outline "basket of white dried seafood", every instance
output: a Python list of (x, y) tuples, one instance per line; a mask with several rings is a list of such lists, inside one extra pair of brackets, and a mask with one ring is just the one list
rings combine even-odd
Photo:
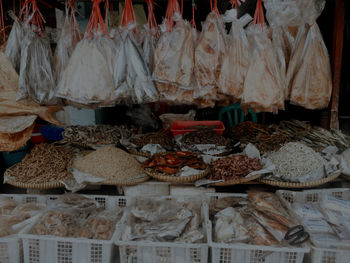
[[(207, 209), (206, 220), (209, 220), (208, 229), (208, 239), (211, 250), (211, 263), (229, 263), (233, 262), (248, 263), (256, 263), (260, 262), (273, 263), (287, 262), (294, 263), (299, 263), (303, 262), (304, 255), (309, 252), (308, 246), (304, 244), (295, 244), (285, 242), (285, 238), (289, 228), (294, 227), (295, 223), (284, 209), (281, 204), (277, 196), (271, 193), (261, 192), (253, 192), (246, 194), (207, 194), (207, 201), (208, 204)], [(297, 243), (303, 243), (304, 239)]]
[(311, 239), (313, 246), (311, 250), (311, 257), (310, 262), (317, 263), (345, 263), (349, 262), (350, 254), (350, 189), (344, 188), (327, 189), (309, 190), (300, 192), (296, 192), (284, 190), (280, 190), (276, 192), (279, 197), (289, 210), (291, 214), (301, 222), (310, 234)]
[(311, 148), (300, 142), (290, 142), (281, 147), (278, 151), (267, 153), (267, 158), (270, 159), (275, 166), (275, 169), (272, 175), (268, 175), (258, 179), (260, 182), (274, 186), (286, 188), (307, 188), (316, 187), (333, 181), (340, 176), (342, 169), (338, 160), (336, 159), (331, 146), (326, 148), (320, 153), (316, 152)]
[(21, 240), (18, 234), (27, 231), (26, 227), (41, 214), (54, 197), (55, 196), (43, 196), (12, 194), (2, 194), (0, 197), (0, 263), (21, 263), (24, 261)]
[(102, 263), (115, 262), (117, 252), (113, 243), (113, 238), (118, 222), (122, 216), (122, 212), (128, 201), (123, 197), (97, 196), (87, 196), (72, 194), (66, 194), (58, 197), (38, 219), (30, 225), (30, 229), (25, 233), (19, 235), (23, 241), (24, 261), (26, 263), (32, 262), (45, 263), (49, 262), (56, 263), (69, 262)]
[(119, 247), (121, 263), (127, 263), (131, 262), (138, 263), (158, 262), (177, 263), (206, 263), (208, 260), (208, 250), (206, 229), (201, 198), (195, 197), (185, 197), (166, 196), (154, 198), (128, 198), (129, 204), (120, 222), (123, 227), (118, 227), (115, 242)]

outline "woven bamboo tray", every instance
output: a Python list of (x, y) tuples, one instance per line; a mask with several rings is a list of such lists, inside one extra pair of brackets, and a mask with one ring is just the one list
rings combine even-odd
[(262, 174), (258, 174), (248, 178), (243, 177), (238, 179), (230, 180), (222, 182), (219, 182), (215, 183), (209, 185), (213, 186), (230, 186), (234, 185), (243, 184), (257, 179), (264, 175)]
[(305, 183), (300, 183), (286, 182), (276, 181), (264, 179), (256, 179), (260, 182), (269, 185), (284, 188), (295, 188), (293, 189), (302, 188), (311, 188), (320, 186), (333, 181), (338, 178), (341, 174), (341, 172), (338, 172), (328, 177), (318, 180)]
[(210, 173), (210, 170), (209, 165), (204, 171), (198, 174), (190, 176), (186, 176), (182, 177), (165, 175), (164, 174), (156, 173), (149, 171), (148, 172), (145, 168), (145, 173), (154, 178), (160, 181), (175, 183), (192, 183), (206, 176)]
[(6, 182), (6, 183), (19, 188), (29, 189), (44, 190), (50, 189), (63, 188), (64, 186), (65, 185), (59, 182), (54, 182), (37, 184), (23, 183), (10, 180)]

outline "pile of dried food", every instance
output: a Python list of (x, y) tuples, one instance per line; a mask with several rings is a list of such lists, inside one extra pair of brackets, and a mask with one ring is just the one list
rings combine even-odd
[(210, 203), (209, 214), (213, 224), (213, 242), (235, 243), (240, 242), (255, 245), (271, 246), (280, 244), (288, 230), (294, 225), (288, 212), (284, 209), (276, 195), (265, 192), (252, 192), (245, 196), (237, 196), (224, 197), (216, 199), (212, 199)]
[(117, 208), (112, 210), (106, 210), (100, 206), (97, 202), (86, 197), (69, 194), (60, 197), (52, 204), (53, 208), (45, 212), (31, 230), (29, 234), (42, 235), (49, 235), (63, 237), (80, 238), (84, 238), (102, 240), (110, 240), (114, 232), (116, 223), (122, 217), (122, 210)]
[(135, 136), (130, 139), (130, 142), (138, 147), (142, 147), (148, 144), (158, 144), (160, 145), (167, 150), (173, 150), (174, 148), (174, 143), (172, 139), (170, 137), (165, 130), (161, 130), (155, 133), (150, 133), (143, 135)]
[(122, 150), (112, 146), (104, 146), (90, 153), (85, 156), (80, 157), (74, 160), (73, 167), (80, 172), (86, 173), (95, 177), (102, 178), (106, 180), (127, 181), (138, 177), (144, 173), (142, 166), (133, 156)]
[(181, 140), (181, 145), (187, 148), (190, 148), (195, 145), (202, 144), (210, 144), (218, 146), (224, 146), (228, 148), (231, 146), (231, 140), (224, 137), (216, 132), (212, 129), (200, 129), (200, 130), (188, 133), (183, 136)]
[(204, 221), (201, 215), (201, 203), (200, 199), (186, 200), (181, 200), (161, 198), (148, 199), (143, 198), (133, 200), (133, 202), (125, 211), (123, 216), (124, 220), (122, 223), (124, 227), (118, 237), (119, 241), (140, 241), (144, 240), (156, 242), (203, 243), (207, 241), (203, 230), (203, 223)]
[(42, 143), (34, 146), (30, 153), (26, 155), (24, 159), (19, 163), (11, 167), (5, 171), (5, 176), (4, 181), (13, 181), (21, 183), (36, 184), (64, 181), (72, 178), (72, 174), (69, 170), (71, 166), (74, 155), (64, 146), (57, 146), (52, 144)]
[(250, 158), (245, 155), (231, 155), (233, 156), (224, 157), (215, 161), (211, 163), (212, 176), (209, 178), (212, 180), (222, 180), (226, 181), (231, 180), (238, 180), (245, 177), (252, 172), (260, 170), (263, 168), (263, 164), (261, 162), (258, 158)]
[(92, 125), (90, 126), (73, 126), (65, 127), (63, 134), (63, 141), (66, 142), (89, 146), (104, 145), (112, 144), (117, 145), (120, 139), (125, 138), (129, 138), (131, 134), (130, 130), (124, 126), (100, 125)]
[(168, 175), (177, 175), (180, 170), (184, 167), (189, 167), (198, 170), (204, 170), (208, 167), (203, 161), (197, 154), (183, 151), (179, 151), (177, 152), (171, 152), (156, 154), (154, 155), (143, 163), (143, 167), (152, 170), (153, 172), (157, 172), (164, 173)]

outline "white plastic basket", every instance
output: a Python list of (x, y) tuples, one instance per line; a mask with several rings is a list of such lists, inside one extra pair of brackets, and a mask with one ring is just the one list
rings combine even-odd
[[(207, 224), (208, 228), (207, 232), (208, 236), (209, 245), (211, 249), (211, 255), (212, 263), (232, 263), (236, 262), (243, 263), (291, 263), (302, 263), (303, 261), (304, 255), (311, 250), (307, 247), (295, 247), (291, 248), (283, 247), (259, 246), (246, 244), (233, 244), (217, 243), (212, 240), (212, 223), (209, 219), (209, 209), (207, 205), (206, 219), (210, 222)], [(217, 193), (215, 194), (207, 194), (208, 203), (215, 202), (221, 198), (226, 197), (247, 197), (247, 194), (223, 194)]]
[[(327, 195), (331, 195), (340, 199), (346, 200), (350, 200), (350, 189), (346, 188), (334, 188), (332, 189), (325, 189), (309, 190), (298, 192), (291, 191), (285, 190), (278, 190), (276, 193), (288, 209), (290, 209), (290, 205), (297, 202), (304, 203), (317, 203), (321, 201), (323, 196)], [(313, 263), (346, 263), (350, 262), (350, 250), (341, 249), (337, 249), (318, 247), (312, 247), (311, 251), (310, 260)], [(325, 245), (329, 246), (335, 244), (327, 244), (327, 242), (324, 242)]]
[[(129, 241), (127, 242), (119, 240), (122, 233), (122, 229), (118, 229), (120, 230), (116, 235), (115, 244), (119, 246), (120, 262), (123, 263), (208, 263), (208, 243), (198, 244), (168, 242), (158, 242), (136, 241)], [(168, 200), (186, 200), (188, 197), (166, 196), (162, 197)], [(207, 239), (206, 227), (204, 224), (203, 227), (205, 236)], [(204, 209), (202, 206), (202, 218), (204, 215)], [(128, 197), (128, 201), (131, 201), (132, 197)]]
[[(28, 234), (19, 234), (23, 242), (24, 259), (24, 263), (103, 263), (114, 262), (116, 251), (113, 241), (113, 236), (111, 240), (98, 240), (78, 238), (64, 238), (60, 237)], [(125, 207), (127, 203), (126, 197), (106, 196), (101, 196), (85, 195), (86, 197), (91, 198), (99, 202), (101, 206), (107, 209), (111, 209), (119, 207)]]
[[(0, 263), (18, 263), (24, 261), (23, 255), (22, 244), (21, 240), (17, 234), (6, 237), (0, 238)], [(1, 194), (0, 196), (9, 198), (15, 201), (20, 204), (31, 203), (38, 203), (47, 204), (53, 200), (57, 199), (57, 196), (51, 196), (43, 195), (41, 196), (37, 195), (15, 194)]]

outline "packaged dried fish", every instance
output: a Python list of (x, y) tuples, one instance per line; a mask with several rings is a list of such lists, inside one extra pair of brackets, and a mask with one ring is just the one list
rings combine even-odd
[(158, 94), (156, 88), (155, 88), (151, 78), (151, 74), (144, 60), (142, 51), (137, 42), (135, 34), (137, 34), (136, 23), (136, 19), (131, 0), (126, 0), (123, 12), (121, 26), (121, 32), (119, 42), (120, 51), (116, 57), (114, 68), (115, 68), (114, 75), (115, 88), (114, 95), (117, 103), (132, 104), (140, 104), (154, 102), (158, 100)]
[(65, 20), (57, 45), (54, 56), (54, 62), (55, 78), (57, 84), (59, 82), (73, 52), (77, 43), (83, 38), (83, 34), (80, 29), (75, 16), (75, 0), (68, 0), (66, 3), (66, 16)]
[(232, 10), (226, 12), (225, 17), (225, 22), (229, 22), (227, 16), (231, 16), (229, 18), (232, 22), (232, 26), (228, 38), (228, 47), (226, 56), (223, 57), (222, 67), (219, 78), (218, 83), (219, 91), (224, 94), (231, 96), (235, 99), (240, 100), (242, 94), (246, 75), (249, 67), (250, 59), (250, 54), (249, 45), (246, 34), (243, 28), (245, 25), (252, 18), (248, 15), (244, 15), (241, 19), (237, 19), (237, 11), (234, 9), (230, 9)]
[(195, 66), (194, 70), (196, 79), (196, 88), (194, 96), (196, 99), (206, 101), (206, 105), (214, 106), (216, 98), (217, 100), (218, 82), (222, 67), (223, 59), (227, 53), (226, 33), (224, 27), (224, 25), (218, 11), (217, 7), (211, 2), (212, 9), (202, 26), (202, 32), (199, 38), (199, 40), (195, 49)]
[(30, 98), (40, 104), (56, 104), (58, 101), (55, 95), (56, 88), (53, 71), (52, 64), (53, 57), (49, 41), (44, 32), (43, 22), (45, 22), (35, 0), (31, 1), (27, 1), (23, 8), (29, 8), (32, 13), (23, 26), (23, 39), (21, 49), (21, 55), (19, 83), (19, 87), (17, 95), (17, 100), (21, 100)]
[(21, 43), (23, 39), (22, 25), (21, 24), (19, 20), (12, 11), (8, 13), (10, 14), (9, 15), (14, 21), (7, 43), (4, 54), (5, 53), (7, 55), (11, 62), (17, 73), (19, 73), (20, 69), (21, 53)]
[(114, 84), (113, 74), (115, 66), (115, 59), (119, 50), (115, 43), (110, 37), (108, 30), (101, 15), (99, 4), (101, 0), (93, 0), (93, 4), (92, 13), (86, 31), (85, 38), (78, 43), (60, 80), (57, 87), (57, 96), (65, 99), (70, 103), (77, 103), (87, 107), (102, 106), (111, 106), (115, 105)]

